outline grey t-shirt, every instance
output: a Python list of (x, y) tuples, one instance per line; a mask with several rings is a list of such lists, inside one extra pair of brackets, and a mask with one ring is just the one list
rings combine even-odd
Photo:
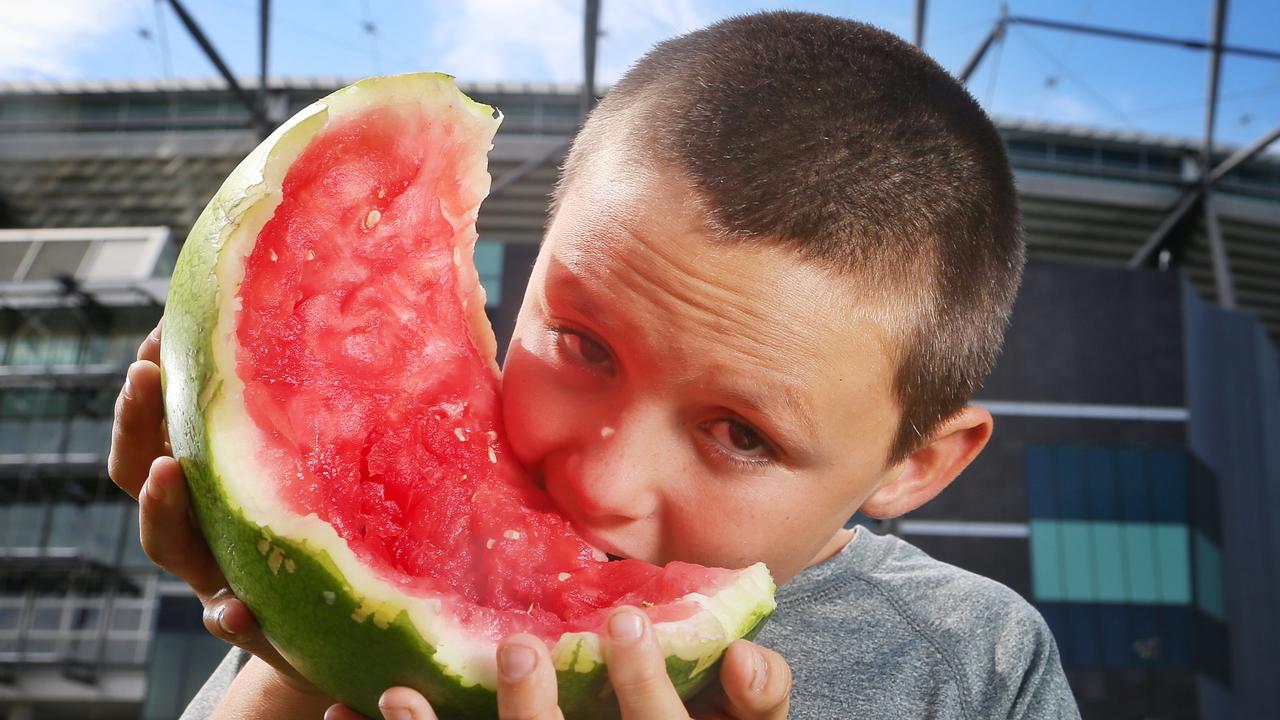
[[(859, 527), (854, 540), (833, 559), (806, 570), (778, 591), (778, 609), (756, 641), (781, 653), (790, 663), (794, 680), (790, 718), (794, 720), (827, 720), (835, 718), (967, 719), (1074, 719), (1080, 716), (1061, 667), (1056, 645), (1041, 615), (1021, 597), (1003, 585), (933, 559), (905, 541), (892, 535), (879, 536)], [(212, 674), (182, 716), (182, 720), (206, 719), (248, 657), (234, 649)]]

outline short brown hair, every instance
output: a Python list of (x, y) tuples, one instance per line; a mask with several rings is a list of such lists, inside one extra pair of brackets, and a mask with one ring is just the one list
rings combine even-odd
[(862, 23), (806, 13), (772, 12), (733, 18), (657, 45), (610, 90), (575, 140), (552, 205), (603, 142), (625, 142), (656, 155), (656, 161), (684, 172), (701, 196), (710, 226), (726, 239), (777, 241), (828, 267), (878, 286), (889, 303), (897, 364), (893, 391), (904, 413), (888, 461), (902, 460), (972, 396), (995, 364), (1025, 259), (1013, 181), (1001, 140), (991, 121), (965, 89), (928, 56), (891, 34)]

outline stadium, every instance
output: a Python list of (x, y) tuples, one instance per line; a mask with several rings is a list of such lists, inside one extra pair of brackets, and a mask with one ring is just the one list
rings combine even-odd
[[(1268, 718), (1280, 704), (1280, 619), (1280, 354), (1280, 156), (1266, 150), (1275, 130), (1251, 146), (1212, 146), (1185, 138), (1030, 120), (996, 118), (1014, 168), (1030, 260), (1003, 356), (977, 399), (998, 421), (993, 444), (951, 489), (918, 512), (873, 527), (903, 536), (935, 557), (998, 580), (1030, 600), (1048, 620), (1084, 718)], [(191, 224), (227, 174), (258, 143), (262, 121), (272, 126), (355, 77), (271, 77), (253, 104), (223, 78), (200, 81), (0, 81), (0, 714), (10, 719), (176, 717), (227, 650), (201, 626), (199, 603), (185, 584), (154, 567), (138, 546), (137, 506), (105, 474), (114, 400), (138, 344), (163, 313), (169, 274)], [(489, 160), (494, 188), (480, 216), (476, 259), (502, 354), (544, 226), (547, 198), (583, 108), (582, 85), (463, 82), (463, 91), (506, 115)], [(239, 87), (257, 88), (258, 78), (238, 78)]]

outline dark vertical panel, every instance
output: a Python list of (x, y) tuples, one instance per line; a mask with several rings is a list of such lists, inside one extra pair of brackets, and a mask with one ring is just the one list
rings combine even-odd
[(1033, 446), (1026, 449), (1026, 470), (1028, 509), (1028, 517), (1046, 519), (1058, 517), (1054, 497), (1054, 481), (1053, 452), (1051, 448), (1043, 446)]
[(1113, 451), (1101, 448), (1087, 448), (1084, 452), (1084, 467), (1085, 485), (1090, 519), (1102, 521), (1121, 521), (1119, 498), (1116, 488)]
[(1061, 447), (1055, 449), (1055, 481), (1056, 491), (1055, 496), (1059, 509), (1059, 517), (1065, 519), (1081, 519), (1089, 517), (1086, 501), (1082, 449), (1074, 447)]
[(1105, 604), (1099, 606), (1098, 616), (1101, 639), (1101, 666), (1108, 669), (1120, 669), (1130, 666), (1132, 654), (1127, 616), (1128, 606), (1120, 604)]
[(1156, 522), (1183, 523), (1188, 522), (1187, 477), (1186, 454), (1181, 452), (1157, 451), (1149, 454), (1150, 479), (1152, 483), (1153, 513)]
[(1073, 642), (1075, 662), (1077, 666), (1094, 668), (1102, 666), (1101, 638), (1099, 628), (1098, 605), (1091, 603), (1070, 603), (1064, 605), (1066, 611), (1067, 627)]
[(1119, 488), (1121, 515), (1127, 522), (1149, 522), (1152, 518), (1149, 488), (1142, 453), (1132, 450), (1119, 450), (1115, 454), (1117, 481)]
[(501, 363), (505, 354), (519, 311), (532, 267), (539, 248), (537, 244), (515, 243), (506, 243), (504, 251), (502, 277), (502, 302), (498, 309), (490, 314), (498, 344), (498, 358)]
[(1221, 537), (1227, 618), (1230, 625), (1231, 710), (1234, 717), (1269, 717), (1280, 707), (1280, 683), (1276, 683), (1276, 670), (1280, 665), (1280, 620), (1275, 609), (1280, 606), (1280, 363), (1276, 349), (1253, 316), (1216, 307), (1202, 301), (1188, 283), (1184, 285), (1184, 293), (1188, 405), (1191, 413), (1189, 431), (1191, 448), (1218, 478), (1222, 516)]

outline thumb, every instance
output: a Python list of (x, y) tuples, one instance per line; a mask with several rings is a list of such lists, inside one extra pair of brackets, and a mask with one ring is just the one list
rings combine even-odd
[(721, 681), (723, 697), (718, 700), (722, 710), (731, 717), (741, 719), (779, 720), (787, 718), (792, 684), (792, 675), (789, 665), (780, 654), (746, 640), (738, 640), (733, 643), (727, 652), (721, 667)]

